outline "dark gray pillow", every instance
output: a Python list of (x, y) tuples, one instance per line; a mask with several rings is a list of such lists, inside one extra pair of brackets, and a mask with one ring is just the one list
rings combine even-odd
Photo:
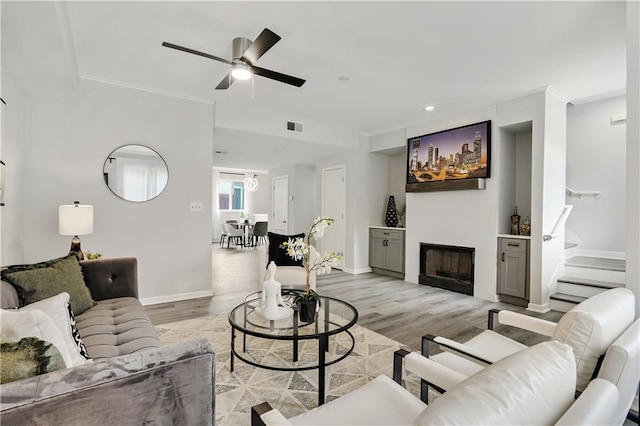
[(289, 239), (302, 238), (306, 237), (304, 233), (292, 235), (286, 235), (268, 232), (269, 248), (269, 259), (267, 263), (268, 265), (272, 260), (278, 266), (303, 266), (303, 259), (296, 260), (287, 254), (286, 248), (282, 248), (282, 243), (287, 242)]
[(52, 343), (33, 337), (26, 337), (17, 342), (2, 342), (0, 345), (0, 383), (5, 383), (66, 368), (64, 360), (60, 352)]
[(85, 284), (80, 266), (76, 257), (73, 253), (68, 256), (35, 264), (10, 266), (1, 271), (2, 279), (12, 284), (16, 289), (22, 305), (25, 305), (52, 297), (62, 292), (67, 292), (70, 296), (70, 302), (73, 312), (77, 315), (92, 307), (95, 303), (88, 288)]

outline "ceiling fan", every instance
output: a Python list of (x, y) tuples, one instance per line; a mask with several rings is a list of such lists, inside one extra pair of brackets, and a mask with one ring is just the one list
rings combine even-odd
[(166, 42), (162, 42), (162, 46), (201, 56), (231, 65), (231, 71), (216, 87), (216, 89), (228, 89), (231, 84), (236, 80), (245, 80), (251, 78), (253, 74), (298, 87), (302, 86), (306, 80), (284, 74), (278, 72), (255, 66), (254, 64), (259, 58), (276, 44), (282, 38), (269, 29), (265, 28), (253, 42), (246, 38), (240, 37), (233, 39), (232, 48), (232, 54), (233, 60), (229, 60), (181, 46)]

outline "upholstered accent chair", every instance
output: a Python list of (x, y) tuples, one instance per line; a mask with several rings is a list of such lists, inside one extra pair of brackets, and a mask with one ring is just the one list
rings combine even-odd
[[(258, 290), (262, 290), (263, 284), (267, 275), (267, 267), (270, 260), (274, 260), (277, 266), (276, 277), (276, 281), (280, 282), (282, 288), (291, 288), (304, 289), (306, 282), (306, 272), (302, 262), (294, 262), (286, 253), (284, 249), (278, 250), (279, 246), (286, 236), (269, 232), (268, 234), (269, 244), (260, 245), (257, 249), (258, 262), (257, 263), (258, 285)], [(309, 278), (310, 288), (316, 290), (316, 271), (311, 271)], [(311, 254), (310, 259), (312, 263), (315, 258), (315, 249), (311, 246)], [(282, 251), (274, 255), (275, 250)]]
[(564, 314), (557, 324), (552, 322), (505, 310), (489, 310), (488, 329), (463, 344), (440, 336), (425, 335), (423, 339), (423, 354), (429, 354), (429, 343), (435, 343), (443, 352), (429, 356), (432, 360), (455, 370), (467, 377), (476, 373), (483, 368), (509, 355), (527, 347), (493, 330), (495, 319), (500, 324), (519, 328), (547, 336), (552, 340), (568, 344), (573, 349), (577, 367), (576, 391), (583, 391), (594, 376), (599, 360), (613, 343), (620, 336), (630, 327), (634, 320), (635, 297), (629, 289), (615, 288), (591, 297)]
[[(572, 349), (568, 345), (555, 341), (539, 343), (508, 356), (459, 383), (428, 406), (395, 381), (386, 376), (379, 376), (365, 385), (323, 405), (288, 419), (267, 403), (252, 407), (252, 426), (267, 425), (405, 425), (459, 424), (470, 425), (556, 424), (560, 425), (577, 424), (611, 424), (617, 407), (618, 393), (616, 386), (604, 379), (597, 379), (591, 382), (586, 391), (575, 401), (576, 367)], [(447, 376), (456, 372), (425, 357), (424, 377), (434, 381), (446, 380)]]

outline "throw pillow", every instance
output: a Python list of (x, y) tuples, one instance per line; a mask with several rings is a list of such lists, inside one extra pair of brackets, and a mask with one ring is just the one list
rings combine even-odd
[(70, 296), (70, 302), (73, 312), (77, 315), (92, 307), (95, 303), (87, 286), (85, 285), (81, 269), (75, 254), (71, 254), (65, 257), (29, 265), (16, 265), (7, 267), (1, 274), (3, 279), (13, 285), (16, 289), (23, 305), (39, 301), (56, 295), (62, 292), (67, 292)]
[(292, 235), (285, 235), (269, 232), (268, 231), (269, 249), (269, 257), (267, 265), (272, 261), (278, 266), (304, 266), (302, 259), (296, 260), (289, 256), (285, 248), (282, 248), (282, 244), (290, 239), (301, 238), (305, 237), (304, 233)]
[(70, 362), (69, 366), (73, 366), (85, 364), (90, 357), (77, 329), (74, 317), (69, 302), (70, 297), (68, 293), (63, 292), (55, 296), (26, 306), (18, 310), (20, 312), (37, 309), (42, 311), (50, 317), (58, 328), (63, 336), (66, 348), (70, 356)]
[(71, 358), (69, 354), (63, 337), (60, 331), (52, 319), (42, 311), (38, 309), (27, 311), (0, 310), (0, 340), (7, 342), (17, 342), (26, 337), (34, 337), (51, 343), (56, 347), (63, 357), (66, 366), (72, 366)]
[(33, 337), (25, 337), (16, 342), (2, 342), (0, 345), (0, 383), (5, 383), (47, 373), (65, 368), (65, 363), (59, 350), (52, 343)]

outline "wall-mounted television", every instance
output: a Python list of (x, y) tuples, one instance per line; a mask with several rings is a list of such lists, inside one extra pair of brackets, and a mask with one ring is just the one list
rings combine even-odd
[(484, 183), (482, 179), (490, 177), (491, 120), (481, 122), (407, 139), (407, 159), (406, 192), (418, 192), (459, 189), (484, 189)]

